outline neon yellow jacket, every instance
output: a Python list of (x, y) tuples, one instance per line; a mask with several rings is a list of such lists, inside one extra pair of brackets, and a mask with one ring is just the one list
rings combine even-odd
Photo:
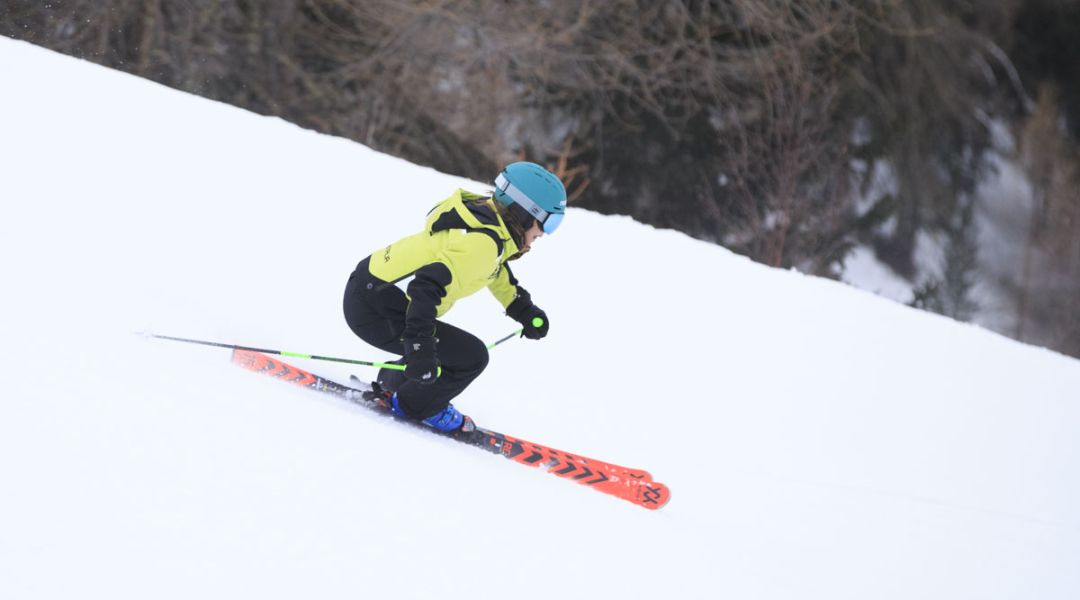
[(424, 231), (406, 237), (372, 253), (369, 263), (369, 274), (385, 282), (396, 283), (415, 276), (405, 289), (410, 301), (406, 316), (405, 339), (433, 335), (435, 319), (445, 314), (457, 300), (470, 296), (486, 286), (505, 309), (521, 293), (528, 293), (520, 289), (506, 262), (519, 251), (504, 222), (495, 209), (492, 199), (460, 189), (429, 211)]

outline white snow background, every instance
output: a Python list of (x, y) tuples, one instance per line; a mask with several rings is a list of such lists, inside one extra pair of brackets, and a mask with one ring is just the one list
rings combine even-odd
[[(490, 594), (509, 598), (1080, 599), (1080, 362), (900, 305), (842, 284), (760, 266), (717, 246), (620, 218), (571, 209), (561, 231), (540, 241), (514, 271), (551, 318), (551, 334), (544, 341), (512, 340), (494, 350), (489, 370), (455, 404), (487, 428), (648, 471), (672, 488), (671, 504), (654, 513), (537, 470), (403, 426), (354, 406), (235, 368), (227, 351), (142, 339), (139, 330), (373, 361), (390, 358), (352, 336), (339, 306), (346, 278), (364, 255), (422, 227), (426, 210), (460, 186), (483, 192), (488, 184), (451, 177), (366, 148), (0, 37), (0, 598), (479, 598)], [(491, 342), (517, 327), (483, 291), (454, 308), (448, 319)], [(295, 364), (340, 381), (350, 373), (344, 365), (297, 360)]]

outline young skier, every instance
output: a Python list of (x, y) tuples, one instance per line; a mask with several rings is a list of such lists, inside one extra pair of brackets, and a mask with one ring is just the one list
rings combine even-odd
[(403, 238), (361, 260), (347, 282), (343, 306), (346, 320), (351, 330), (368, 344), (404, 357), (394, 362), (405, 365), (404, 371), (381, 369), (377, 379), (385, 394), (380, 399), (397, 415), (416, 420), (443, 432), (474, 429), (471, 419), (459, 412), (450, 402), (484, 370), (488, 362), (488, 347), (472, 334), (439, 320), (458, 300), (487, 287), (504, 308), (507, 315), (523, 325), (522, 336), (539, 340), (548, 334), (549, 322), (546, 314), (533, 303), (529, 293), (520, 286), (507, 264), (528, 252), (536, 238), (554, 232), (564, 217), (567, 193), (560, 179), (539, 165), (527, 161), (511, 163), (496, 177), (493, 195), (483, 196), (459, 189), (429, 212), (423, 231)]

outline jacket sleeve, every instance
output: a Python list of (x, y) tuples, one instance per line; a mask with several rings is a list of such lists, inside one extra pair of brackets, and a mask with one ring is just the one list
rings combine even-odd
[(442, 301), (449, 294), (452, 300), (457, 299), (462, 283), (487, 278), (497, 264), (498, 250), (495, 242), (485, 234), (476, 233), (458, 234), (449, 234), (448, 242), (443, 244), (434, 261), (415, 271), (415, 277), (409, 284), (407, 290), (410, 302), (406, 312), (406, 325), (402, 337), (408, 339), (432, 336), (435, 332), (435, 321)]
[(517, 279), (514, 276), (508, 264), (502, 265), (498, 274), (492, 283), (487, 286), (489, 290), (505, 309), (517, 298), (520, 293)]
[(406, 313), (406, 325), (401, 338), (406, 340), (433, 336), (435, 332), (435, 322), (438, 306), (447, 293), (446, 289), (453, 279), (452, 272), (445, 263), (435, 262), (422, 267), (415, 272), (415, 277), (409, 284), (407, 290), (410, 301)]

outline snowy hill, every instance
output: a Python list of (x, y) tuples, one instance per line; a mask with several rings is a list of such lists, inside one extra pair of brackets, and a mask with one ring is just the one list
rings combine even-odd
[[(0, 305), (0, 598), (474, 598), (489, 592), (514, 598), (647, 597), (788, 599), (957, 598), (1075, 599), (1080, 596), (1080, 362), (972, 327), (915, 311), (838, 283), (767, 268), (677, 233), (572, 208), (561, 231), (543, 239), (514, 270), (552, 320), (551, 336), (541, 342), (514, 340), (494, 349), (489, 371), (455, 404), (485, 426), (571, 451), (649, 470), (673, 489), (672, 503), (656, 513), (370, 414), (359, 408), (236, 369), (225, 351), (145, 340), (131, 334), (141, 330), (369, 360), (389, 358), (352, 337), (339, 308), (346, 277), (365, 254), (421, 227), (427, 209), (460, 185), (481, 192), (487, 184), (450, 177), (364, 148), (0, 37), (0, 263), (4, 279)], [(491, 341), (517, 328), (484, 291), (457, 306), (448, 319)], [(298, 365), (341, 381), (351, 372), (342, 365), (297, 360)]]

